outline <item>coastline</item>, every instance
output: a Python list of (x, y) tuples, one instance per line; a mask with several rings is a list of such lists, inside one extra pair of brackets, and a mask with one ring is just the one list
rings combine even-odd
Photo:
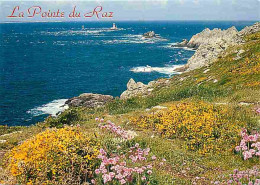
[[(172, 48), (188, 48), (193, 51), (195, 51), (194, 55), (188, 60), (187, 64), (181, 65), (175, 65), (172, 67), (168, 67), (169, 74), (169, 78), (157, 79), (153, 80), (146, 84), (140, 82), (136, 82), (131, 78), (126, 85), (127, 89), (120, 94), (119, 99), (125, 100), (137, 96), (147, 96), (151, 94), (156, 88), (168, 85), (171, 74), (178, 75), (184, 73), (188, 71), (194, 70), (197, 68), (189, 69), (189, 66), (193, 63), (200, 62), (199, 68), (206, 66), (214, 62), (220, 54), (224, 52), (227, 48), (238, 44), (242, 42), (241, 39), (244, 34), (240, 34), (244, 32), (249, 35), (248, 31), (250, 28), (255, 27), (255, 29), (249, 33), (253, 33), (257, 30), (259, 30), (260, 24), (259, 22), (257, 22), (250, 27), (246, 27), (239, 32), (235, 31), (230, 35), (229, 33), (231, 29), (237, 30), (233, 27), (226, 30), (219, 30), (213, 29), (212, 31), (207, 28), (201, 32), (193, 36), (190, 41), (186, 40), (181, 43), (176, 43), (171, 45)], [(52, 103), (60, 100), (55, 100), (49, 103), (33, 109), (28, 111), (33, 112), (42, 111), (43, 114), (49, 113), (55, 117), (71, 107), (77, 107), (82, 106), (90, 108), (96, 108), (102, 106), (104, 106), (107, 101), (102, 98), (104, 96), (109, 96), (107, 95), (98, 94), (92, 93), (83, 93), (81, 95), (67, 99), (64, 103), (54, 104)], [(218, 41), (217, 37), (226, 38), (229, 40), (224, 42), (225, 46), (222, 50), (218, 51), (214, 55), (210, 54), (202, 59), (201, 55), (204, 54), (199, 50), (207, 48), (215, 47)], [(161, 68), (157, 67), (145, 66), (141, 66), (130, 69), (131, 72), (137, 73), (141, 72), (144, 73), (157, 72), (161, 70), (165, 70), (166, 67)], [(55, 107), (55, 110), (48, 110), (47, 104)], [(80, 98), (86, 94), (90, 94), (88, 98)], [(198, 56), (194, 60), (189, 63), (190, 60), (194, 58), (194, 56)], [(205, 52), (210, 53), (211, 51), (210, 49)], [(229, 38), (234, 38), (235, 42)], [(109, 99), (114, 99), (118, 97), (114, 97)], [(78, 103), (70, 103), (73, 101)], [(210, 38), (206, 40), (203, 38)], [(241, 36), (238, 38), (239, 33)], [(213, 37), (210, 36), (212, 33)], [(216, 31), (218, 32), (216, 35)], [(201, 60), (203, 61), (201, 64)]]

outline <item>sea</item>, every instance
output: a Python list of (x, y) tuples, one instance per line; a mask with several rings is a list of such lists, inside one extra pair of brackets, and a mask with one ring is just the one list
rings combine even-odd
[[(187, 60), (196, 52), (187, 48), (179, 48), (171, 47), (174, 43), (182, 41), (182, 39), (189, 39), (195, 34), (206, 28), (215, 28), (226, 29), (234, 25), (239, 30), (248, 25), (252, 25), (254, 22), (236, 21), (141, 21), (119, 21), (115, 22), (119, 30), (111, 30), (113, 22), (102, 21), (98, 22), (61, 22), (15, 23), (0, 23), (0, 125), (16, 126), (17, 125), (27, 126), (42, 121), (49, 115), (55, 115), (64, 109), (64, 102), (69, 98), (85, 93), (97, 93), (118, 96), (126, 89), (126, 85), (130, 78), (145, 83), (160, 78), (167, 78), (178, 74), (174, 72), (174, 68), (179, 67), (187, 63)], [(144, 39), (143, 34), (149, 31), (153, 31), (158, 34), (156, 38)]]

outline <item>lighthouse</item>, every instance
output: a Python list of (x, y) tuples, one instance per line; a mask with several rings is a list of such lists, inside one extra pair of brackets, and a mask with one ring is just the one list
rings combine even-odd
[(109, 28), (112, 30), (117, 30), (117, 27), (115, 23), (113, 23), (113, 27)]

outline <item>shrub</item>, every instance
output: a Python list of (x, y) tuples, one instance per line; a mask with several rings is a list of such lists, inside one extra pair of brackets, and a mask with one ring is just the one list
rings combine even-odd
[(66, 127), (61, 129), (48, 129), (32, 138), (27, 140), (20, 145), (12, 149), (7, 155), (8, 162), (7, 167), (13, 176), (15, 176), (18, 182), (23, 184), (27, 183), (38, 184), (77, 184), (91, 180), (94, 169), (97, 164), (94, 164), (99, 153), (99, 145), (96, 139), (90, 138), (81, 132), (80, 132), (78, 128), (72, 127)]
[(51, 116), (46, 119), (45, 123), (47, 127), (54, 127), (61, 128), (65, 125), (69, 125), (74, 122), (78, 120), (79, 119), (78, 110), (77, 108), (71, 108), (73, 109), (69, 109), (60, 114), (57, 118), (55, 117), (51, 117)]
[(229, 121), (226, 117), (228, 110), (225, 108), (219, 108), (213, 105), (202, 102), (194, 103), (181, 103), (172, 105), (169, 109), (165, 111), (161, 111), (151, 114), (142, 116), (138, 118), (134, 118), (130, 121), (143, 129), (152, 128), (160, 133), (163, 137), (172, 138), (180, 138), (186, 140), (188, 149), (195, 150), (199, 150), (200, 153), (204, 154), (212, 150), (216, 151), (223, 150), (219, 147), (225, 144), (230, 148), (229, 144), (235, 144), (238, 137), (237, 135), (239, 132), (240, 126), (237, 124)]

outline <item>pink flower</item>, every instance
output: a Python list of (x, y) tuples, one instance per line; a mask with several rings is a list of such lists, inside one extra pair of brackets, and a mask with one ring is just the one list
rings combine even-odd
[(166, 162), (166, 159), (164, 158), (161, 160), (164, 162)]
[(149, 170), (148, 169), (147, 174), (151, 175), (153, 173), (151, 172), (153, 171)]
[(93, 180), (92, 178), (91, 183), (95, 185), (96, 184), (96, 180), (94, 178)]
[(156, 160), (157, 158), (154, 154), (151, 158), (152, 160)]
[(107, 174), (105, 174), (102, 176), (104, 183), (105, 184), (108, 182), (112, 181), (112, 178)]
[(104, 120), (103, 118), (99, 120), (101, 121), (99, 122), (102, 122), (103, 124)]
[(96, 174), (99, 174), (100, 172), (99, 168), (98, 170), (97, 168), (95, 171)]
[(141, 168), (139, 168), (135, 171), (140, 174), (144, 172), (145, 171)]
[(146, 179), (145, 175), (144, 177), (143, 175), (141, 178), (142, 181), (145, 181)]
[(240, 150), (240, 146), (236, 146), (235, 149), (235, 151), (239, 152)]
[(121, 179), (120, 182), (122, 184), (126, 184), (126, 181), (123, 179)]
[(97, 118), (96, 116), (95, 121), (98, 122), (99, 120), (98, 116)]
[(256, 111), (256, 113), (260, 114), (260, 108), (257, 108)]
[(246, 160), (250, 158), (252, 158), (252, 153), (248, 151), (244, 151), (246, 152), (243, 152), (244, 160)]

